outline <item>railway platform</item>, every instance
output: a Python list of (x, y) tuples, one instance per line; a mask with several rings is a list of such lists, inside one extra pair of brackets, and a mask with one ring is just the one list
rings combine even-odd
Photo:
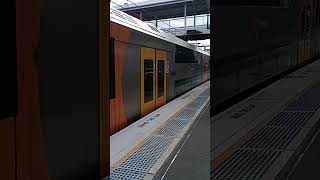
[[(192, 158), (189, 157), (190, 152), (194, 152), (191, 146), (187, 146), (190, 141), (194, 141), (205, 136), (206, 140), (197, 141), (198, 145), (192, 147), (197, 148), (207, 146), (207, 152), (209, 152), (209, 116), (210, 82), (208, 81), (184, 94), (125, 128), (110, 137), (110, 160), (111, 176), (104, 179), (170, 179), (171, 175), (176, 175), (178, 178), (181, 174), (185, 174), (185, 169), (179, 165), (187, 163), (192, 164), (192, 160), (207, 159), (208, 154), (200, 153)], [(208, 164), (208, 167), (200, 168), (198, 174), (205, 175), (209, 168), (209, 159), (207, 163), (199, 162), (197, 163)], [(207, 135), (203, 134), (201, 129), (207, 122)], [(173, 168), (178, 170), (171, 171)]]
[(280, 179), (297, 177), (303, 173), (298, 162), (306, 163), (312, 159), (308, 152), (311, 142), (316, 142), (313, 149), (309, 150), (310, 154), (314, 153), (319, 146), (316, 135), (319, 130), (320, 120), (320, 59), (290, 74), (222, 112), (211, 118), (210, 123), (211, 138), (210, 157), (211, 178), (216, 180), (239, 179)]

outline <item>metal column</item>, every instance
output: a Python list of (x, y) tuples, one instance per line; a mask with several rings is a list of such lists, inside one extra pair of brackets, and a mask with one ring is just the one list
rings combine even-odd
[(186, 30), (186, 26), (187, 14), (187, 5), (185, 2), (184, 7), (184, 26)]
[(142, 11), (140, 9), (140, 19), (142, 22)]

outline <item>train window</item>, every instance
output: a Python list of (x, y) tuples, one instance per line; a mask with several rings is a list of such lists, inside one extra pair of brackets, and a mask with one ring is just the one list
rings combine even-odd
[(145, 59), (144, 62), (144, 102), (146, 103), (153, 100), (153, 93), (154, 75), (154, 65), (153, 60)]
[(202, 54), (198, 52), (195, 51), (194, 54), (195, 54), (195, 58), (196, 62), (200, 64), (200, 63), (202, 59)]
[(190, 49), (177, 45), (176, 47), (175, 62), (178, 63), (196, 63), (196, 61), (194, 55), (194, 51)]
[(158, 66), (157, 64), (158, 68), (158, 88), (157, 92), (158, 90), (157, 96), (160, 97), (164, 95), (164, 85), (165, 81), (164, 77), (165, 65), (163, 60), (158, 60)]
[(115, 59), (114, 44), (114, 40), (115, 39), (111, 38), (109, 40), (109, 71), (109, 99), (111, 99), (115, 98)]

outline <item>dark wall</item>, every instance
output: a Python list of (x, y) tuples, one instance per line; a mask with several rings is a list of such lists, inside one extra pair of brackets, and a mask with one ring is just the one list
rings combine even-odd
[(1, 144), (0, 153), (0, 160), (1, 158), (0, 169), (1, 179), (11, 180), (15, 180), (16, 173), (15, 162), (15, 133), (14, 126), (15, 128), (15, 123), (13, 118), (3, 119), (2, 117), (0, 120), (0, 146)]
[[(211, 19), (213, 39), (212, 43), (212, 76), (213, 80), (211, 86), (211, 104), (219, 105), (239, 94), (279, 74), (295, 67), (307, 59), (299, 59), (298, 53), (299, 47), (299, 36), (301, 27), (300, 8), (300, 2), (295, 0), (289, 2), (288, 7), (272, 7), (252, 6), (252, 7), (236, 5), (237, 4), (220, 6), (213, 3), (211, 7), (213, 14)], [(314, 31), (313, 39), (318, 37)], [(318, 43), (314, 40), (314, 44)], [(311, 56), (315, 56), (314, 52)]]
[(212, 24), (214, 36), (214, 55), (216, 59), (236, 54), (247, 51), (254, 51), (258, 48), (263, 48), (269, 46), (278, 44), (281, 42), (286, 42), (291, 41), (297, 38), (297, 23), (298, 19), (294, 16), (298, 13), (292, 8), (281, 8), (259, 7), (220, 7), (218, 6), (214, 8), (213, 22)]
[(38, 70), (40, 99), (40, 114), (43, 126), (48, 163), (49, 175), (52, 180), (77, 179), (99, 179), (99, 116), (98, 112), (99, 108), (99, 39), (98, 22), (99, 18), (98, 9), (98, 1), (92, 1), (80, 0), (76, 1), (68, 0), (43, 0), (42, 5), (41, 29), (40, 46), (38, 50), (37, 66)]
[(4, 12), (4, 16), (2, 16), (2, 28), (3, 32), (2, 41), (2, 47), (0, 65), (0, 160), (1, 158), (0, 167), (0, 171), (1, 179), (13, 180), (16, 178), (17, 170), (15, 163), (17, 162), (16, 159), (15, 129), (16, 125), (14, 117), (17, 112), (17, 72), (16, 39), (16, 5), (15, 0), (4, 0), (2, 7), (2, 11)]
[(2, 117), (15, 116), (17, 109), (16, 105), (17, 97), (17, 81), (16, 48), (16, 39), (15, 22), (16, 24), (15, 17), (15, 0), (5, 0), (3, 8), (4, 12), (2, 28), (3, 32), (2, 42), (3, 46), (2, 51), (2, 57), (0, 61), (0, 82), (1, 86), (0, 91), (0, 118)]

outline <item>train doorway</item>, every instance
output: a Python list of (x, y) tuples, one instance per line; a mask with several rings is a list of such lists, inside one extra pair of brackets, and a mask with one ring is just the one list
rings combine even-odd
[(166, 51), (158, 50), (151, 48), (146, 48), (142, 47), (141, 50), (141, 115), (143, 116), (151, 112), (157, 108), (160, 107), (166, 103), (166, 69), (167, 53)]

